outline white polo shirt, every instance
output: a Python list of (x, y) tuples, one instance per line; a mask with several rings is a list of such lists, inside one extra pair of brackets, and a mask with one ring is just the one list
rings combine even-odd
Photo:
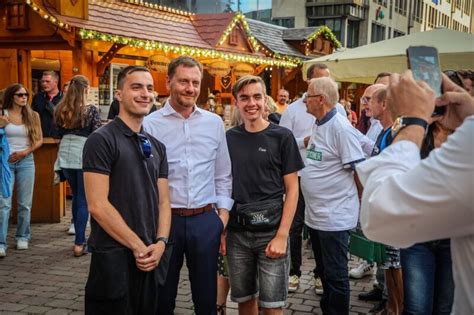
[(356, 227), (359, 211), (359, 203), (357, 191), (351, 166), (352, 162), (364, 160), (364, 154), (359, 143), (356, 129), (352, 127), (347, 118), (341, 115), (337, 115), (334, 107), (324, 118), (313, 126), (313, 131), (309, 142), (305, 161), (306, 167), (302, 170), (301, 177), (302, 190), (306, 204), (305, 215), (305, 224), (314, 229), (324, 231), (344, 231)]

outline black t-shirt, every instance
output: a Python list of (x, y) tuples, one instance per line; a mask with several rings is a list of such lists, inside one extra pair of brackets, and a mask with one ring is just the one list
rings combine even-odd
[[(109, 176), (109, 191), (108, 200), (116, 208), (127, 224), (141, 239), (147, 245), (155, 243), (158, 224), (158, 199), (157, 182), (158, 178), (168, 178), (168, 166), (165, 146), (152, 136), (142, 131), (151, 143), (152, 153), (149, 158), (145, 158), (141, 150), (141, 144), (137, 134), (130, 129), (120, 118), (116, 117), (113, 121), (90, 135), (85, 144), (83, 152), (83, 171), (104, 174)], [(89, 245), (92, 249), (118, 247), (123, 247), (106, 233), (92, 217), (91, 222), (91, 234), (89, 238)]]
[[(246, 131), (243, 125), (235, 127), (227, 131), (226, 135), (232, 166), (233, 181), (232, 190), (232, 197), (236, 204), (241, 204), (258, 201), (273, 199), (282, 198), (285, 192), (283, 176), (301, 170), (304, 166), (295, 140), (290, 130), (286, 128), (270, 123), (268, 127), (260, 132), (252, 133)], [(232, 210), (230, 213), (232, 219)]]
[(56, 95), (50, 100), (48, 95), (44, 92), (37, 93), (34, 97), (32, 103), (32, 107), (34, 111), (38, 112), (41, 121), (41, 125), (43, 137), (59, 137), (58, 131), (54, 123), (54, 109), (56, 105), (60, 102), (63, 96), (63, 94), (60, 90), (57, 95)]

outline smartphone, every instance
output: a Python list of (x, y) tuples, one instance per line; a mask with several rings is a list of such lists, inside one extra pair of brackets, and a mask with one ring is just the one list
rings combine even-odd
[[(410, 46), (406, 51), (408, 63), (408, 68), (412, 70), (412, 73), (415, 80), (420, 80), (426, 82), (434, 91), (437, 97), (442, 96), (442, 79), (439, 61), (438, 52), (435, 47), (427, 46)], [(443, 115), (447, 107), (441, 106), (443, 107), (435, 107), (433, 116)]]

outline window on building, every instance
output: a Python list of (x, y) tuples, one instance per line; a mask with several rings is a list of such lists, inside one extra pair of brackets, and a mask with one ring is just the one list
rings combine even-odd
[(394, 29), (393, 33), (393, 37), (395, 38), (397, 37), (404, 36), (405, 34), (405, 33)]
[(388, 35), (387, 39), (391, 39), (391, 35), (392, 31), (391, 27), (388, 28), (388, 32), (387, 37)]
[(295, 26), (295, 17), (288, 17), (284, 18), (272, 18), (272, 22), (273, 24), (289, 28), (294, 28)]
[(384, 40), (385, 38), (385, 31), (386, 27), (383, 25), (376, 23), (372, 23), (371, 37), (371, 41), (372, 43)]
[(361, 22), (357, 21), (348, 20), (347, 37), (347, 47), (350, 48), (358, 47), (359, 45), (359, 35), (360, 23)]
[(331, 29), (331, 30), (337, 38), (337, 39), (341, 41), (341, 32), (343, 23), (341, 18), (333, 18), (331, 19), (309, 19), (308, 24), (308, 26), (312, 27), (313, 26), (321, 26), (325, 25), (329, 28)]

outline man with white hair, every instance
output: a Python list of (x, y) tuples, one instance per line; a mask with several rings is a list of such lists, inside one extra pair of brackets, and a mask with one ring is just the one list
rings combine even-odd
[(308, 227), (316, 260), (321, 271), (321, 278), (324, 292), (321, 299), (321, 307), (324, 314), (349, 314), (349, 295), (350, 291), (348, 273), (348, 257), (349, 231), (357, 226), (359, 202), (353, 171), (356, 163), (364, 160), (364, 154), (359, 143), (356, 130), (344, 116), (338, 115), (335, 107), (339, 97), (337, 85), (334, 80), (326, 77), (311, 80), (307, 95), (307, 112), (315, 117), (315, 121), (306, 154), (306, 166), (301, 173), (301, 185), (306, 205), (305, 218), (305, 223)]

